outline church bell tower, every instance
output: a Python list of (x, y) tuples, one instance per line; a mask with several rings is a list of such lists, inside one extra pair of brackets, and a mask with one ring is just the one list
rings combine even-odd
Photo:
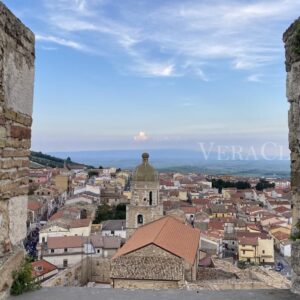
[(149, 153), (142, 153), (142, 163), (134, 170), (131, 185), (132, 197), (129, 205), (127, 205), (126, 212), (126, 218), (127, 238), (129, 238), (136, 229), (141, 226), (157, 219), (163, 216), (163, 207), (159, 195), (159, 177), (158, 173), (149, 163)]

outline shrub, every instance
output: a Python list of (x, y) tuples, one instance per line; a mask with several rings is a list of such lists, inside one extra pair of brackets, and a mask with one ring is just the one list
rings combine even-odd
[(12, 274), (13, 278), (13, 282), (10, 291), (11, 295), (19, 295), (23, 293), (24, 292), (31, 291), (39, 288), (40, 286), (39, 284), (35, 282), (32, 276), (32, 266), (30, 262), (30, 258), (26, 257), (28, 258), (25, 258), (21, 265), (19, 270), (15, 271), (14, 270)]

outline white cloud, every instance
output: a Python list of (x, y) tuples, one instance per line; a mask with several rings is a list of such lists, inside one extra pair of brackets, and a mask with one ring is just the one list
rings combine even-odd
[[(280, 26), (284, 23), (288, 24), (297, 16), (300, 9), (300, 1), (288, 0), (260, 0), (247, 1), (229, 0), (225, 2), (221, 0), (185, 1), (175, 1), (152, 5), (147, 1), (141, 1), (137, 7), (125, 1), (89, 0), (62, 0), (52, 1), (44, 0), (48, 15), (47, 20), (50, 29), (59, 30), (64, 39), (59, 40), (65, 42), (70, 41), (69, 47), (79, 49), (81, 45), (85, 44), (94, 52), (101, 51), (117, 58), (114, 62), (118, 60), (120, 56), (126, 56), (129, 62), (125, 66), (118, 63), (118, 67), (126, 68), (143, 76), (156, 76), (160, 77), (179, 76), (190, 74), (197, 76), (204, 81), (208, 81), (207, 68), (211, 65), (217, 65), (217, 61), (225, 60), (232, 69), (241, 70), (255, 70), (277, 62), (282, 59), (282, 51), (281, 36), (284, 29)], [(56, 35), (49, 32), (49, 36)], [(216, 71), (209, 68), (210, 72)]]
[(262, 75), (260, 74), (253, 74), (247, 77), (247, 81), (252, 82), (262, 82)]
[(38, 33), (35, 37), (37, 41), (47, 42), (56, 44), (72, 48), (78, 50), (84, 50), (86, 49), (85, 46), (81, 44), (74, 41), (61, 38), (50, 35), (38, 35)]
[(134, 135), (134, 140), (137, 141), (145, 141), (149, 139), (149, 138), (146, 134), (145, 132), (141, 131), (135, 136)]

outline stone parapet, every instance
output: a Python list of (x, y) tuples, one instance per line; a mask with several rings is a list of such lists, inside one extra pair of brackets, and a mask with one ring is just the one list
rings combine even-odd
[[(289, 146), (291, 153), (291, 180), (293, 225), (292, 232), (294, 233), (299, 231), (296, 225), (300, 219), (300, 17), (287, 30), (282, 37), (285, 44), (286, 68), (287, 73), (286, 88), (286, 95), (290, 105), (288, 116), (289, 134)], [(295, 292), (300, 293), (300, 241), (295, 241), (292, 246), (292, 290)]]
[(11, 271), (17, 269), (24, 254), (22, 246), (22, 242), (26, 235), (27, 204), (28, 192), (29, 157), (31, 142), (31, 135), (33, 92), (35, 51), (34, 44), (34, 34), (13, 15), (1, 1), (0, 4), (0, 272), (1, 276), (0, 285), (0, 296), (6, 293), (9, 289), (11, 282)]

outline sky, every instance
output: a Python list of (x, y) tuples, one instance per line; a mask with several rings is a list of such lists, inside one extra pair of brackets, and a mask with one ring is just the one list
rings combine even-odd
[(64, 151), (126, 149), (199, 149), (200, 145), (239, 145), (243, 147), (260, 147), (265, 143), (273, 143), (287, 152), (287, 117), (288, 105), (285, 95), (284, 47), (281, 35), (300, 14), (300, 1), (296, 0), (185, 0), (122, 0), (3, 0), (5, 4), (36, 34), (36, 62), (32, 149), (40, 151)]

